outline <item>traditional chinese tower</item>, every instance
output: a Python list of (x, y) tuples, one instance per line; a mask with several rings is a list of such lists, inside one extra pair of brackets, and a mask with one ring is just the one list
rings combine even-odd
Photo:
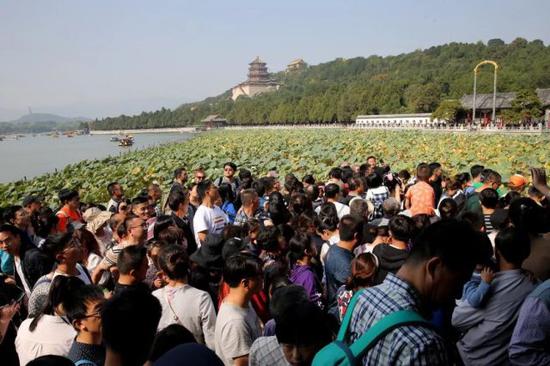
[(274, 80), (270, 78), (266, 64), (257, 56), (249, 65), (248, 80), (232, 88), (232, 99), (236, 100), (239, 96), (243, 95), (251, 97), (263, 93), (278, 90), (279, 86)]

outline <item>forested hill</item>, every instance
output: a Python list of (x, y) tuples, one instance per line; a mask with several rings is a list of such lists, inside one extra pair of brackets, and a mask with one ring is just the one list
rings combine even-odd
[[(282, 84), (279, 91), (251, 98), (241, 97), (234, 103), (230, 98), (230, 90), (216, 97), (208, 98), (200, 102), (182, 105), (174, 110), (164, 109), (131, 117), (123, 116), (91, 122), (91, 128), (100, 129), (172, 127), (195, 125), (208, 114), (220, 114), (231, 122), (244, 124), (259, 123), (277, 123), (351, 121), (359, 114), (372, 114), (412, 112), (433, 112), (441, 100), (458, 98), (473, 91), (473, 69), (478, 62), (488, 59), (498, 62), (498, 90), (503, 92), (550, 87), (550, 46), (545, 46), (541, 40), (528, 41), (520, 37), (508, 44), (498, 39), (491, 40), (486, 44), (479, 42), (475, 44), (453, 43), (395, 56), (341, 59), (309, 67), (302, 71), (290, 73), (280, 72), (272, 76)], [(492, 92), (493, 69), (484, 65), (478, 77), (478, 92)]]

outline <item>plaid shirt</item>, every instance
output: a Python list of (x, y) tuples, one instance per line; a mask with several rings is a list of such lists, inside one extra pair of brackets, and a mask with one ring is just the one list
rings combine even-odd
[(281, 347), (277, 340), (276, 336), (271, 336), (267, 337), (260, 337), (255, 340), (250, 349), (249, 358), (249, 366), (290, 366), (290, 365), (285, 358)]
[(374, 211), (371, 215), (371, 219), (381, 218), (383, 215), (382, 203), (391, 196), (390, 195), (388, 188), (384, 186), (381, 186), (376, 188), (367, 190), (366, 199), (370, 200), (374, 207)]
[[(444, 340), (432, 329), (418, 325), (399, 327), (391, 331), (376, 344), (363, 358), (363, 365), (445, 365), (449, 364)], [(349, 332), (349, 342), (353, 343), (375, 323), (383, 317), (393, 312), (401, 310), (413, 310), (419, 312), (420, 301), (419, 294), (411, 285), (389, 272), (387, 276), (381, 285), (366, 289), (356, 303), (351, 320)]]

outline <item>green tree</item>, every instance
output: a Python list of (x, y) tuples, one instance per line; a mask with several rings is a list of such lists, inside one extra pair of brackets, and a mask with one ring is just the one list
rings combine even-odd
[(453, 123), (457, 121), (459, 116), (465, 112), (459, 100), (454, 99), (452, 100), (446, 100), (442, 101), (436, 110), (432, 114), (432, 118), (442, 120)]

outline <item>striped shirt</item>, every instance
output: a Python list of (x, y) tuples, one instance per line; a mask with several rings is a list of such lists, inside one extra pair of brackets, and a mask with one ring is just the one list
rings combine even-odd
[[(430, 328), (419, 325), (400, 326), (391, 331), (384, 337), (363, 357), (362, 365), (449, 365), (448, 355), (443, 338)], [(418, 292), (409, 284), (391, 273), (388, 274), (383, 283), (377, 286), (366, 289), (360, 296), (353, 311), (349, 332), (349, 342), (353, 343), (374, 324), (388, 314), (401, 310), (412, 310), (420, 312), (420, 300)]]

